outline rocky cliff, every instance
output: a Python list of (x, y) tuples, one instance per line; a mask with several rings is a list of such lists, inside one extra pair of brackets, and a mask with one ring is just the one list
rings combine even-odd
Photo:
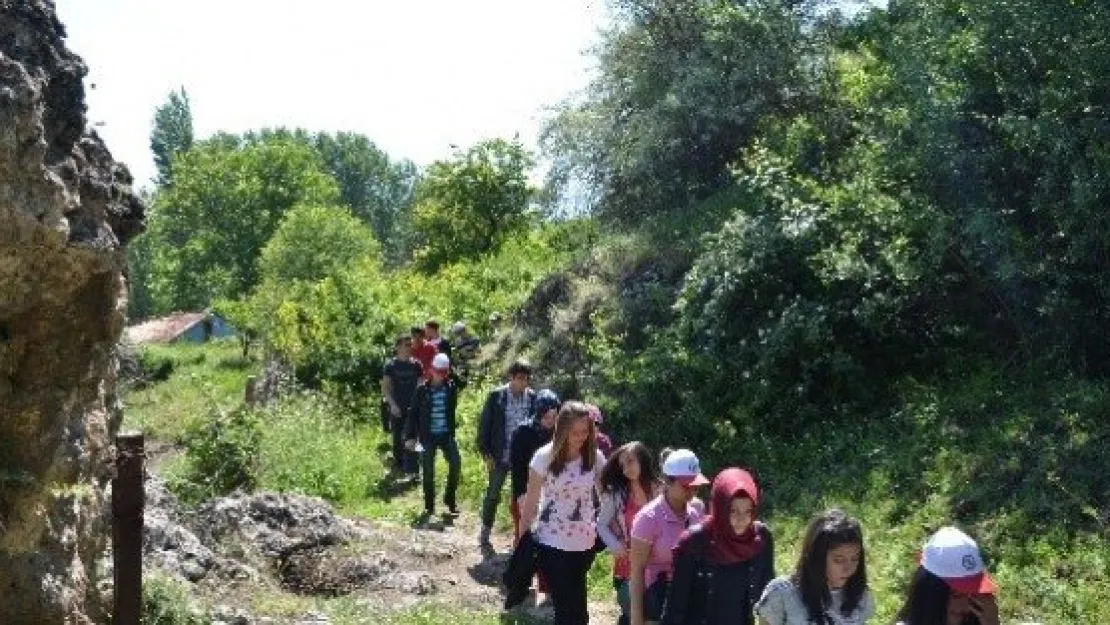
[(114, 348), (124, 323), (124, 244), (142, 229), (143, 205), (132, 192), (128, 169), (114, 162), (101, 140), (86, 128), (82, 61), (64, 47), (65, 33), (51, 3), (41, 0), (0, 0), (0, 598), (0, 624), (108, 623), (94, 568), (110, 533), (105, 505), (112, 453), (110, 445), (119, 421), (116, 391)]

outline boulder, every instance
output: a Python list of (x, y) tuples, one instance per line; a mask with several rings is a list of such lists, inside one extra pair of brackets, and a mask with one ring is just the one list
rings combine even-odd
[(120, 421), (115, 348), (125, 322), (125, 244), (142, 230), (144, 206), (131, 189), (132, 179), (126, 167), (115, 162), (99, 137), (86, 127), (84, 89), (85, 65), (64, 44), (65, 30), (46, 0), (0, 0), (0, 590), (0, 623), (108, 623), (106, 600), (94, 570), (110, 535), (105, 503), (113, 455), (112, 442)]

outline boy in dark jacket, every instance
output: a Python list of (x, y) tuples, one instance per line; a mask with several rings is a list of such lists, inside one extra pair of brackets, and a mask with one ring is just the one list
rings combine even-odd
[(432, 361), (431, 378), (417, 387), (407, 427), (407, 446), (418, 451), (422, 451), (423, 489), (426, 516), (431, 517), (435, 510), (435, 488), (434, 475), (436, 450), (442, 450), (448, 465), (448, 474), (444, 502), (450, 515), (457, 515), (456, 494), (461, 471), (461, 459), (455, 435), (456, 429), (456, 409), (460, 387), (450, 374), (450, 358), (444, 354), (437, 354)]
[(482, 507), (482, 526), (478, 545), (485, 551), (491, 550), (490, 536), (505, 481), (510, 471), (510, 454), (512, 437), (518, 427), (531, 422), (535, 413), (535, 392), (530, 388), (531, 366), (519, 361), (512, 364), (508, 370), (509, 382), (489, 393), (480, 417), (477, 441), (477, 448), (487, 467), (489, 479)]

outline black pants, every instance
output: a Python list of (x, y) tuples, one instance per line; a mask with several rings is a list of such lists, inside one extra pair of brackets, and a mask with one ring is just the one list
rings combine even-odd
[(580, 552), (565, 551), (538, 544), (537, 566), (545, 574), (554, 606), (556, 625), (586, 625), (590, 622), (587, 606), (587, 576), (596, 554), (591, 550)]
[(460, 477), (461, 467), (461, 458), (456, 440), (452, 434), (433, 434), (423, 443), (424, 449), (422, 458), (424, 503), (426, 511), (433, 512), (435, 501), (435, 462), (437, 449), (442, 450), (448, 465), (448, 474), (444, 502), (447, 507), (453, 511), (456, 507), (456, 494)]
[(498, 461), (493, 470), (489, 473), (487, 487), (483, 500), (481, 514), (482, 523), (484, 528), (493, 528), (504, 485), (511, 472), (509, 465)]
[[(391, 415), (392, 452), (393, 456), (393, 468), (410, 475), (417, 474), (419, 470), (419, 459), (417, 453), (405, 448), (405, 420), (403, 416), (399, 418)], [(407, 414), (408, 408), (402, 406), (402, 415)]]

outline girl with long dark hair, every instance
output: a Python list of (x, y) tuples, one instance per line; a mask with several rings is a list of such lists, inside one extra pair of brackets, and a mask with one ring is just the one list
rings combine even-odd
[(580, 402), (571, 401), (564, 404), (560, 409), (552, 441), (536, 451), (530, 464), (529, 479), (522, 511), (521, 533), (530, 527), (537, 545), (537, 565), (547, 579), (557, 625), (584, 625), (589, 622), (586, 591), (586, 577), (594, 558), (597, 512), (595, 503), (600, 472), (605, 460), (596, 447), (596, 430), (586, 406)]
[(928, 539), (922, 554), (921, 563), (910, 584), (905, 602), (898, 615), (898, 625), (999, 625), (998, 608), (995, 597), (997, 586), (985, 570), (978, 546), (973, 539), (954, 527), (945, 527)]
[(663, 616), (663, 625), (753, 625), (753, 605), (774, 575), (774, 549), (772, 535), (768, 528), (756, 520), (759, 501), (759, 489), (750, 473), (738, 468), (728, 468), (719, 473), (713, 482), (710, 503), (710, 515), (682, 536), (674, 552), (674, 574)]
[(600, 511), (598, 521), (598, 534), (614, 557), (613, 570), (613, 581), (621, 611), (617, 625), (627, 625), (630, 621), (629, 573), (632, 523), (639, 510), (662, 491), (662, 484), (652, 454), (645, 445), (637, 441), (620, 446), (608, 459), (601, 475)]
[(875, 604), (867, 584), (863, 536), (860, 522), (835, 509), (824, 512), (812, 520), (807, 530), (798, 564), (793, 574), (777, 578), (768, 585), (755, 608), (761, 625), (862, 625), (874, 614)]

